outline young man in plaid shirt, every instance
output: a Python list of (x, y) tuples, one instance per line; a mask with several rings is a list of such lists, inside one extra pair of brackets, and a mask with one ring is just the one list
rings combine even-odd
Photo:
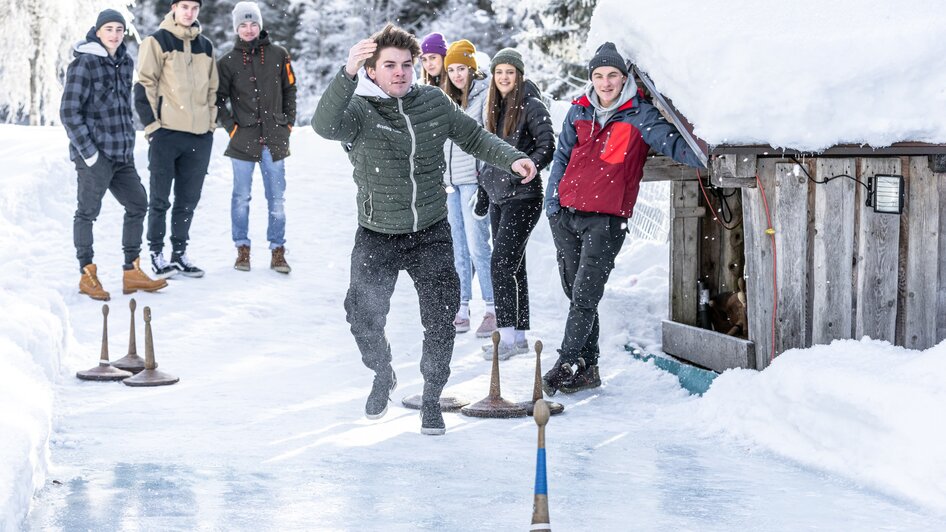
[(135, 139), (131, 95), (133, 64), (124, 44), (125, 20), (118, 11), (107, 9), (99, 14), (95, 25), (74, 48), (75, 60), (68, 66), (60, 115), (70, 140), (70, 155), (78, 172), (77, 195), (78, 206), (74, 218), (74, 241), (82, 275), (79, 286), (80, 292), (98, 300), (109, 300), (110, 296), (98, 280), (96, 266), (93, 262), (93, 223), (99, 214), (105, 192), (109, 190), (125, 209), (122, 241), (124, 254), (123, 294), (141, 290), (152, 292), (165, 287), (167, 281), (151, 279), (138, 267), (144, 220), (148, 204), (146, 193), (135, 168), (133, 156)]

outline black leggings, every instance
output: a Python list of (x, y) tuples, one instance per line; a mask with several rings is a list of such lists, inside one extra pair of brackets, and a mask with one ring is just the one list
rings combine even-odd
[(508, 201), (501, 204), (490, 204), (490, 210), (493, 245), (491, 268), (497, 323), (497, 327), (513, 327), (519, 330), (526, 330), (530, 329), (529, 312), (529, 301), (526, 262), (526, 247), (529, 238), (541, 215), (542, 209), (542, 198)]

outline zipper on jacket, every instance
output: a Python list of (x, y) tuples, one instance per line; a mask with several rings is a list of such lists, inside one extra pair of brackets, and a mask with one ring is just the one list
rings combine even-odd
[(454, 144), (453, 142), (450, 142), (449, 156), (448, 160), (449, 180), (450, 186), (453, 187), (454, 185), (453, 180), (452, 163), (452, 159)]
[(411, 138), (411, 149), (409, 163), (409, 176), (412, 186), (412, 192), (411, 209), (414, 221), (412, 227), (413, 232), (417, 232), (419, 221), (416, 205), (417, 199), (417, 183), (415, 179), (415, 169), (416, 137), (412, 124), (409, 117), (403, 107), (403, 99), (397, 98), (399, 112), (405, 119), (409, 134)]

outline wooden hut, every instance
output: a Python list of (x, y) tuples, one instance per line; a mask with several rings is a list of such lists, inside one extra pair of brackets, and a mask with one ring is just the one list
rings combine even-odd
[[(655, 156), (645, 166), (645, 180), (672, 180), (669, 315), (663, 323), (663, 348), (666, 353), (717, 372), (732, 368), (765, 368), (773, 358), (787, 350), (865, 336), (913, 349), (927, 349), (946, 338), (946, 268), (940, 269), (941, 257), (946, 261), (946, 145), (906, 142), (876, 149), (869, 146), (840, 145), (815, 154), (755, 145), (702, 146), (711, 161), (701, 184), (696, 171)], [(748, 329), (735, 336), (700, 327), (699, 281), (714, 295), (738, 290), (739, 278), (744, 278)], [(883, 214), (866, 205), (868, 180), (877, 175), (903, 176), (903, 214)], [(666, 100), (664, 113), (676, 121), (686, 121)]]

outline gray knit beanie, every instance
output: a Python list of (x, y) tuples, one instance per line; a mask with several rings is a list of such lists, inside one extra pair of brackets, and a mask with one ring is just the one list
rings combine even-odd
[(524, 67), (524, 63), (521, 54), (513, 48), (504, 48), (497, 52), (492, 59), (490, 63), (490, 72), (494, 71), (497, 65), (504, 64), (508, 64), (514, 66), (520, 73), (525, 74)]
[(98, 16), (95, 25), (95, 30), (98, 31), (103, 26), (108, 23), (113, 22), (120, 23), (123, 27), (127, 26), (125, 20), (121, 13), (113, 9), (104, 9)]
[(626, 76), (628, 75), (628, 70), (626, 62), (622, 56), (617, 51), (615, 45), (611, 42), (606, 42), (599, 47), (590, 61), (588, 67), (588, 75), (590, 79), (594, 70), (600, 67), (608, 66), (616, 68)]
[(242, 1), (235, 4), (232, 15), (234, 31), (236, 32), (238, 27), (244, 22), (248, 21), (255, 22), (258, 24), (261, 30), (263, 29), (263, 23), (260, 9), (255, 2), (246, 1)]

